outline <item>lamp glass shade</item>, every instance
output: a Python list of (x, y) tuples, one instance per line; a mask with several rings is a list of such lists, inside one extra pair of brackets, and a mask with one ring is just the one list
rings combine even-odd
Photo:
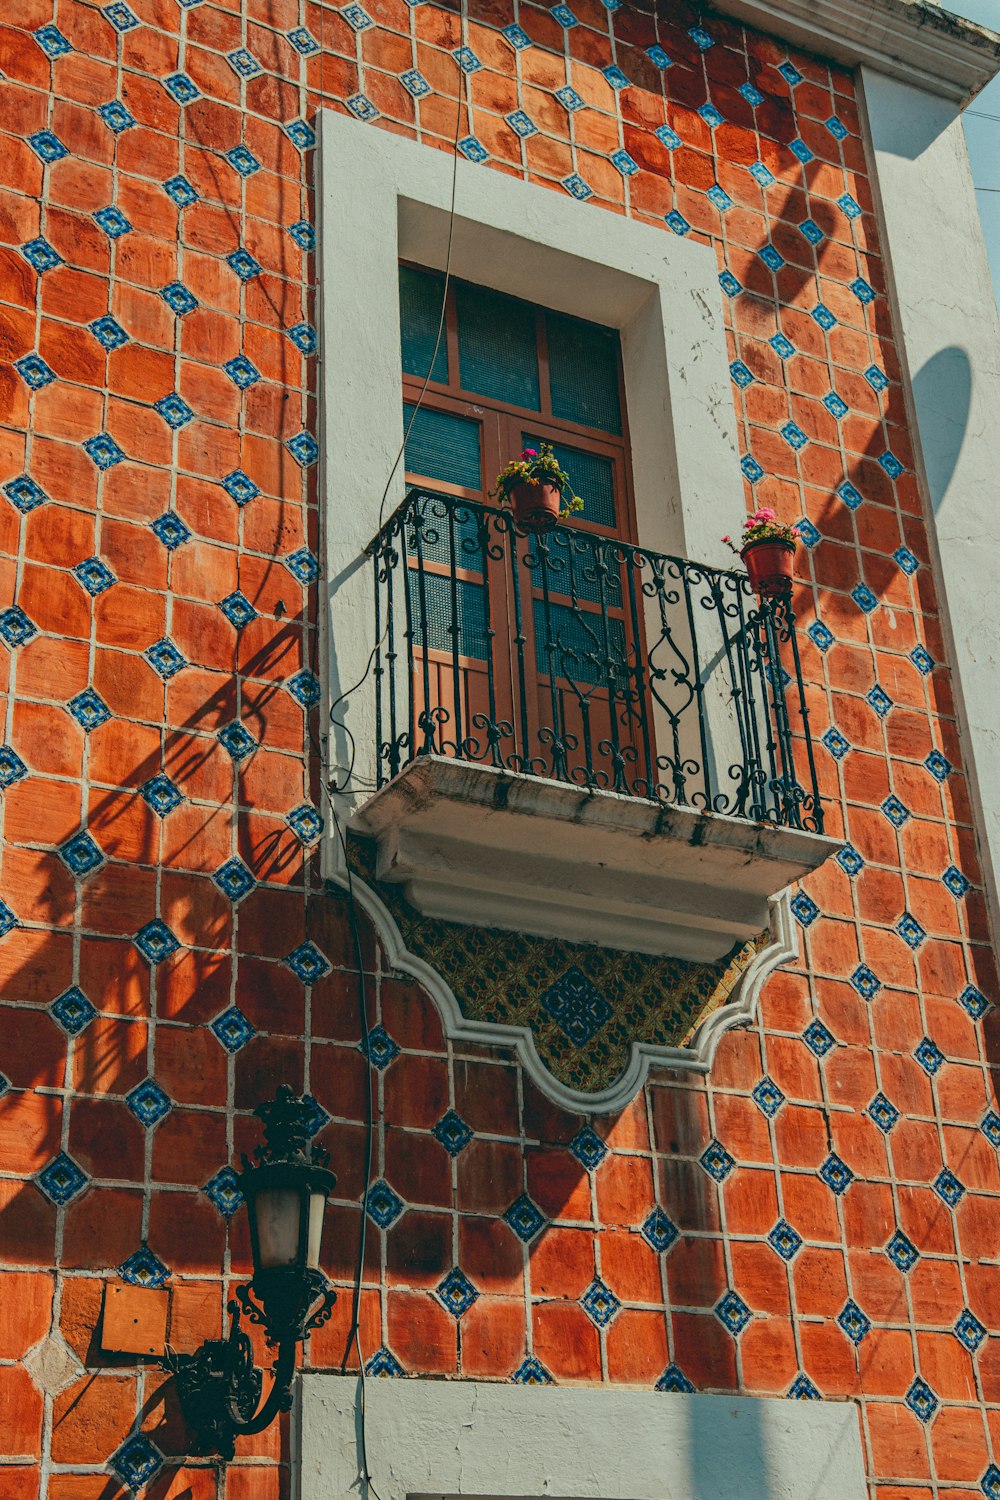
[(297, 1187), (291, 1186), (265, 1187), (254, 1194), (253, 1205), (256, 1221), (259, 1263), (254, 1269), (261, 1270), (296, 1264), (299, 1258), (299, 1232), (303, 1195)]
[(314, 1269), (319, 1269), (321, 1242), (328, 1192), (312, 1190), (309, 1195), (309, 1213), (307, 1251), (307, 1267)]

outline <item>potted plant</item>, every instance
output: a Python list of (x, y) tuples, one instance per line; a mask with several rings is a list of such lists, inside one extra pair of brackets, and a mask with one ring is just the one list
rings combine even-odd
[(550, 444), (542, 442), (540, 449), (525, 448), (518, 458), (507, 463), (498, 476), (489, 498), (511, 503), (517, 525), (528, 531), (543, 531), (555, 526), (560, 518), (583, 510), (583, 501), (572, 493), (568, 474), (561, 467)]
[(774, 597), (789, 593), (792, 586), (794, 552), (799, 536), (797, 527), (778, 521), (775, 510), (761, 506), (744, 521), (742, 536), (738, 545), (728, 536), (721, 538), (732, 550), (743, 559), (752, 588), (762, 597)]

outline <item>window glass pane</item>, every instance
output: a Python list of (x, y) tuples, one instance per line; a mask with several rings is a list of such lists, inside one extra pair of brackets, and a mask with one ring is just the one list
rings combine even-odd
[(601, 615), (550, 603), (547, 612), (544, 600), (534, 599), (533, 610), (537, 670), (547, 676), (554, 666), (554, 676), (582, 685), (623, 687), (627, 680), (627, 663), (624, 623), (613, 617), (607, 620), (607, 651)]
[[(427, 377), (437, 338), (444, 292), (444, 278), (438, 274), (400, 266), (399, 278), (402, 367), (404, 373), (423, 379)], [(430, 378), (439, 383), (448, 383), (447, 334), (443, 330)]]
[(461, 384), (463, 389), (516, 406), (538, 410), (540, 405), (535, 312), (532, 306), (492, 291), (466, 284), (459, 284), (456, 293)]
[[(405, 468), (412, 473), (472, 490), (482, 490), (480, 450), (480, 423), (422, 406), (414, 418), (405, 446)], [(413, 404), (403, 403), (404, 431), (414, 410)]]
[(553, 312), (546, 312), (550, 388), (553, 415), (560, 419), (619, 435), (622, 431), (618, 379), (618, 332)]
[[(569, 475), (571, 488), (584, 502), (584, 509), (576, 515), (593, 524), (614, 529), (616, 524), (614, 484), (614, 467), (611, 460), (600, 455), (585, 452), (552, 442), (553, 452), (560, 465)], [(522, 446), (539, 449), (543, 440), (536, 435), (525, 432), (522, 436)]]
[[(407, 572), (414, 647), (451, 653), (453, 648), (451, 629), (453, 617), (450, 579), (439, 574), (411, 569)], [(456, 608), (458, 633), (458, 650), (460, 655), (486, 661), (488, 649), (485, 591), (481, 585), (458, 579)]]

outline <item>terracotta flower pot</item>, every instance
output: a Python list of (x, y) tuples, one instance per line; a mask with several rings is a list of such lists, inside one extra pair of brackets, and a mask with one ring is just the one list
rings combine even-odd
[(513, 485), (509, 492), (516, 522), (523, 529), (535, 532), (549, 530), (558, 523), (561, 504), (561, 489), (559, 485), (541, 480)]
[(745, 564), (752, 588), (763, 597), (775, 597), (791, 592), (795, 549), (794, 543), (778, 539), (768, 538), (749, 543), (741, 549), (741, 556)]

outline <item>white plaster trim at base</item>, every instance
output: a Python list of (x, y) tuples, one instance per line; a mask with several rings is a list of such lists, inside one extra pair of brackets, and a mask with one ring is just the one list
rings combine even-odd
[(539, 1057), (530, 1028), (475, 1020), (465, 1017), (448, 982), (430, 964), (407, 949), (399, 928), (377, 893), (357, 874), (331, 876), (330, 883), (351, 895), (374, 924), (389, 967), (416, 980), (432, 998), (450, 1040), (490, 1046), (512, 1046), (522, 1067), (540, 1091), (557, 1105), (570, 1111), (594, 1114), (614, 1114), (625, 1108), (645, 1084), (651, 1066), (667, 1067), (708, 1074), (721, 1038), (730, 1030), (752, 1022), (763, 983), (779, 966), (798, 958), (798, 945), (788, 890), (769, 900), (770, 941), (757, 953), (740, 978), (730, 999), (704, 1021), (686, 1048), (633, 1041), (628, 1063), (615, 1082), (594, 1094), (568, 1087), (551, 1074)]
[(655, 1392), (610, 1386), (526, 1387), (509, 1383), (391, 1379), (369, 1379), (364, 1389), (364, 1437), (372, 1490), (362, 1480), (361, 1392), (358, 1377), (315, 1373), (301, 1376), (298, 1450), (292, 1463), (298, 1500), (366, 1500), (376, 1490), (381, 1500), (424, 1500), (428, 1497), (539, 1497), (573, 1497), (578, 1500), (865, 1500), (867, 1493), (856, 1403)]
[(1000, 71), (1000, 36), (927, 0), (716, 0), (716, 9), (768, 35), (781, 38), (795, 46), (851, 67), (866, 66), (933, 94), (940, 95), (964, 106)]

